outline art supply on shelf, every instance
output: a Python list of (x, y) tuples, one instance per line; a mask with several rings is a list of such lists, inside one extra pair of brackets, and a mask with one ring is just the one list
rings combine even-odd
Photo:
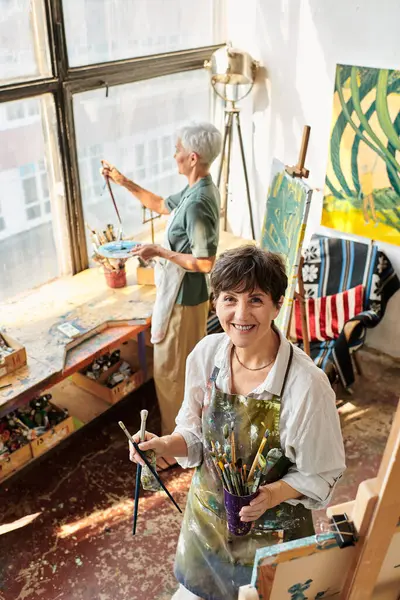
[(111, 353), (107, 353), (93, 361), (84, 373), (86, 377), (97, 382), (101, 380), (104, 385), (111, 389), (118, 385), (122, 382), (130, 379), (133, 373), (131, 365), (126, 361), (121, 361), (120, 350), (118, 349)]
[(139, 455), (145, 464), (149, 469), (171, 501), (180, 513), (182, 513), (182, 511), (168, 490), (159, 476), (156, 471), (148, 460), (145, 453), (141, 451), (137, 444), (126, 428), (123, 422), (119, 420), (118, 424), (124, 432), (127, 437), (131, 442), (136, 451)]
[(52, 396), (47, 393), (32, 400), (26, 405), (11, 412), (0, 419), (0, 481), (23, 466), (34, 457), (39, 456), (74, 431), (75, 426), (72, 417), (68, 415), (68, 410), (60, 408), (51, 403)]
[(87, 377), (94, 380), (98, 380), (103, 374), (108, 372), (110, 368), (120, 362), (120, 350), (118, 349), (110, 353), (106, 353), (93, 361), (89, 366), (84, 373)]
[(3, 336), (0, 333), (0, 361), (6, 356), (14, 352), (13, 348), (10, 347), (6, 342)]
[(18, 369), (26, 364), (27, 360), (25, 347), (20, 344), (15, 340), (6, 334), (4, 333), (0, 333), (0, 377), (4, 376)]
[(121, 349), (117, 349), (110, 353), (106, 353), (96, 359), (87, 367), (83, 370), (72, 375), (72, 381), (78, 386), (87, 390), (92, 394), (101, 398), (106, 402), (114, 404), (131, 392), (139, 387), (144, 382), (144, 373), (139, 365), (139, 359), (126, 353), (122, 360)]
[(29, 440), (33, 440), (47, 431), (53, 428), (69, 417), (68, 409), (62, 409), (51, 403), (52, 394), (45, 394), (31, 400), (29, 404), (16, 410), (15, 413), (11, 413), (29, 432)]

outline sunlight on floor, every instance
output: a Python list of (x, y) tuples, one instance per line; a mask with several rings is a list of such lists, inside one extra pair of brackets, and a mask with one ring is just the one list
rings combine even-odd
[(350, 402), (348, 402), (342, 406), (338, 409), (343, 424), (348, 423), (356, 419), (360, 419), (364, 415), (372, 411), (372, 407), (368, 406), (361, 408)]
[[(133, 500), (128, 498), (108, 508), (95, 511), (89, 515), (71, 523), (62, 525), (57, 532), (57, 538), (66, 538), (79, 532), (90, 533), (89, 535), (98, 534), (102, 529), (116, 525), (127, 518), (127, 516), (133, 515)], [(148, 510), (164, 502), (164, 499), (160, 493), (147, 498), (140, 498), (139, 507), (139, 520), (141, 514), (143, 514)]]

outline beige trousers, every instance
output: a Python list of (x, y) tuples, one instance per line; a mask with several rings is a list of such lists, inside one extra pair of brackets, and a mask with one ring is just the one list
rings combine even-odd
[(161, 416), (162, 435), (170, 434), (175, 429), (175, 419), (183, 401), (184, 393), (186, 359), (197, 343), (206, 335), (207, 321), (209, 306), (209, 302), (207, 301), (196, 306), (186, 306), (175, 304), (169, 322), (166, 336), (163, 341), (154, 345), (154, 379)]

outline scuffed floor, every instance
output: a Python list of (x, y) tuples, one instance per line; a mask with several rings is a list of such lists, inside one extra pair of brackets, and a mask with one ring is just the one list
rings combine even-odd
[[(144, 407), (150, 410), (148, 428), (156, 431), (159, 424), (152, 383), (148, 385), (79, 432), (63, 445), (17, 476), (0, 486), (0, 600), (168, 600), (176, 588), (172, 569), (181, 516), (163, 493), (147, 494), (141, 499), (137, 536), (131, 534), (134, 481), (134, 467), (129, 463), (126, 441), (116, 422), (121, 418), (132, 432), (138, 430), (139, 410)], [(354, 396), (340, 396), (346, 401), (340, 409), (347, 454), (347, 472), (336, 488), (333, 503), (343, 502), (354, 498), (359, 482), (376, 474), (397, 402), (400, 378), (400, 364), (367, 350), (359, 352), (365, 376), (356, 382)], [(177, 468), (163, 474), (164, 480), (183, 509), (192, 473)], [(324, 520), (323, 510), (314, 514), (317, 531)]]

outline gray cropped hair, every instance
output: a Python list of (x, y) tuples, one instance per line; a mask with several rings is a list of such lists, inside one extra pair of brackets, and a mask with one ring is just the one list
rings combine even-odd
[(211, 165), (221, 151), (222, 142), (222, 138), (221, 134), (213, 124), (206, 122), (202, 122), (198, 123), (193, 123), (183, 127), (178, 131), (178, 136), (185, 150), (189, 152), (195, 152), (200, 158), (202, 162), (208, 165)]

